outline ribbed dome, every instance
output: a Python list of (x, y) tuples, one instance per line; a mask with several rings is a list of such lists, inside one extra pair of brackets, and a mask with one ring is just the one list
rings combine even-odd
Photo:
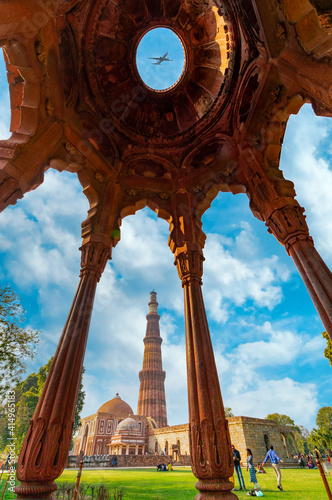
[(105, 403), (99, 408), (98, 412), (109, 413), (114, 415), (118, 417), (125, 418), (129, 415), (134, 413), (131, 407), (124, 401), (120, 398), (119, 394), (115, 394), (117, 395), (112, 399)]
[(140, 427), (138, 423), (133, 419), (132, 418), (128, 418), (119, 423), (119, 424), (117, 427), (117, 431), (139, 431)]

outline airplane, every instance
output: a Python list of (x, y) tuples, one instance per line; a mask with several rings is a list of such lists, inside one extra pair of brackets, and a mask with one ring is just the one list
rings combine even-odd
[(153, 63), (152, 64), (156, 65), (160, 65), (162, 62), (167, 61), (167, 62), (172, 61), (172, 60), (167, 57), (168, 53), (167, 51), (162, 57), (156, 57), (158, 58), (153, 57), (149, 57), (149, 59), (152, 59), (157, 61), (159, 62)]

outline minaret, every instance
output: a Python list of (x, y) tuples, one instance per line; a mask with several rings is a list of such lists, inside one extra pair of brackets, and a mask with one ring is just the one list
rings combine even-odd
[(137, 414), (140, 415), (153, 418), (159, 428), (168, 426), (167, 419), (165, 393), (164, 383), (166, 374), (162, 369), (162, 362), (161, 347), (162, 339), (160, 335), (159, 322), (160, 317), (158, 313), (158, 303), (156, 299), (156, 292), (151, 292), (149, 307), (149, 313), (147, 316), (147, 322), (146, 335), (144, 339), (144, 349), (143, 368), (139, 373), (140, 387)]

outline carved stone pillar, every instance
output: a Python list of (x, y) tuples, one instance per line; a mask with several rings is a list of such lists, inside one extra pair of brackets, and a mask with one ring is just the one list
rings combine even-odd
[(274, 211), (266, 223), (271, 233), (286, 247), (288, 254), (292, 257), (297, 268), (305, 284), (320, 317), (331, 339), (332, 339), (332, 274), (320, 256), (315, 247), (312, 238), (310, 237), (304, 214), (304, 209), (299, 206), (295, 206), (287, 205), (281, 209)]
[(90, 322), (97, 283), (111, 254), (111, 247), (99, 242), (90, 242), (81, 247), (82, 259), (79, 285), (66, 323), (55, 354), (47, 379), (21, 450), (17, 467), (17, 477), (21, 481), (21, 485), (15, 488), (18, 498), (48, 498), (58, 487), (53, 481), (60, 476), (65, 466), (70, 446), (76, 404)]
[(195, 484), (199, 492), (196, 496), (196, 500), (215, 499), (231, 500), (238, 498), (231, 492), (233, 485), (228, 479), (233, 475), (233, 464), (230, 437), (222, 399), (212, 345), (205, 310), (202, 293), (203, 254), (200, 246), (193, 242), (175, 250), (175, 262), (184, 291), (186, 346), (189, 408), (189, 435), (193, 474), (200, 480)]

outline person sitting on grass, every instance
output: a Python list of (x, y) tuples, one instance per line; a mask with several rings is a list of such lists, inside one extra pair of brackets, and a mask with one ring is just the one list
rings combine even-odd
[(266, 473), (266, 471), (263, 467), (261, 463), (258, 463), (257, 467), (258, 469), (257, 473), (258, 472), (259, 473)]

